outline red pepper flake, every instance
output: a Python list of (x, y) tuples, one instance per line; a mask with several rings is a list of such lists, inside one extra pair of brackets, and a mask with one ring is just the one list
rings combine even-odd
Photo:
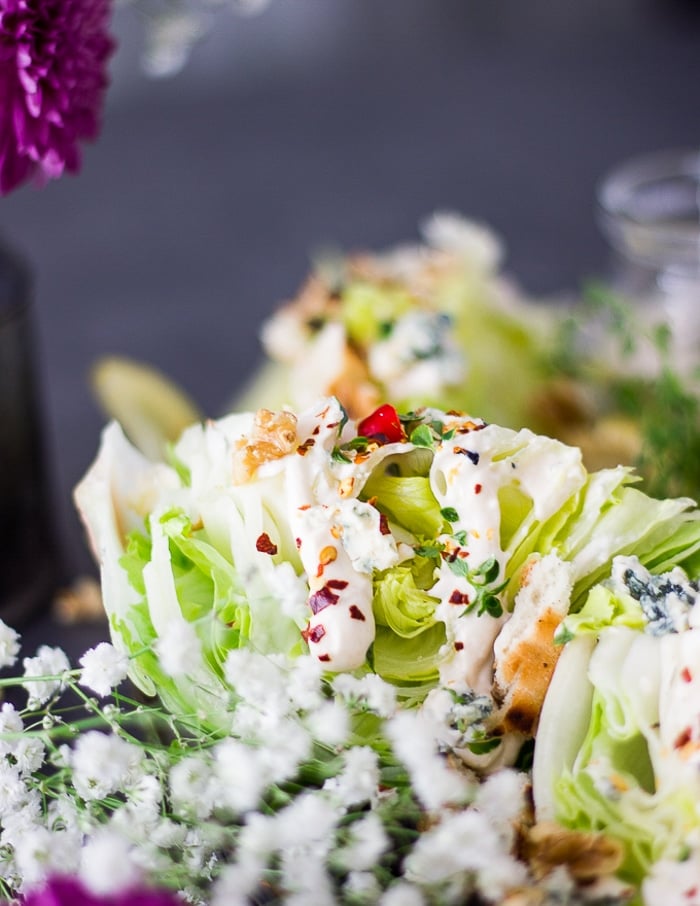
[(471, 602), (468, 594), (455, 589), (452, 593), (449, 599), (449, 604), (462, 605), (467, 605)]
[(313, 430), (312, 433), (313, 436), (317, 436), (320, 432), (320, 426), (318, 425), (316, 425)]
[(314, 616), (327, 607), (337, 604), (339, 596), (332, 591), (326, 584), (322, 588), (310, 596), (308, 600), (308, 604)]
[(384, 513), (380, 513), (379, 525), (380, 533), (383, 535), (387, 535), (391, 534), (386, 515)]
[(318, 660), (322, 662), (330, 662), (331, 658), (329, 654), (323, 654), (318, 657)]
[(341, 590), (345, 589), (349, 585), (348, 581), (339, 579), (331, 579), (326, 583), (327, 587), (332, 589)]
[(295, 544), (297, 549), (300, 549), (302, 545), (302, 541), (301, 538), (297, 537), (295, 539)]
[(674, 743), (674, 749), (678, 749), (682, 748), (691, 741), (691, 732), (690, 727), (688, 727), (682, 731), (676, 739)]
[(391, 443), (405, 440), (405, 434), (396, 409), (387, 403), (377, 409), (358, 424), (358, 432), (359, 436), (375, 438), (379, 443)]
[(273, 543), (267, 533), (263, 532), (256, 540), (256, 549), (257, 551), (271, 555), (271, 556), (277, 554), (278, 550), (277, 545)]
[(699, 887), (695, 886), (690, 888), (684, 892), (684, 896), (689, 899), (695, 898), (698, 892), (698, 888)]
[(680, 676), (684, 682), (689, 683), (692, 681), (692, 673), (686, 665), (681, 671)]
[(352, 619), (365, 622), (366, 618), (360, 609), (356, 604), (352, 604), (349, 609), (350, 615)]
[(481, 493), (482, 489), (482, 484), (478, 483), (476, 483), (474, 487), (474, 493), (477, 495)]
[(464, 643), (460, 641), (456, 641), (454, 644), (454, 648), (456, 651), (460, 651), (464, 649)]
[(300, 633), (307, 643), (318, 643), (326, 634), (325, 628), (322, 624), (318, 624), (312, 629), (308, 627)]
[(302, 456), (305, 456), (308, 451), (315, 445), (315, 441), (313, 438), (309, 438), (297, 447), (297, 453)]

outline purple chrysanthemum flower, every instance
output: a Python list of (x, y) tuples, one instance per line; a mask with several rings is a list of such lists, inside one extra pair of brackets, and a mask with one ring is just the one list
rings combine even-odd
[(45, 886), (30, 893), (22, 900), (23, 906), (182, 906), (182, 902), (174, 893), (144, 888), (131, 888), (115, 894), (99, 895), (91, 893), (76, 878), (62, 877), (54, 877)]
[(114, 47), (108, 28), (111, 0), (0, 0), (0, 194), (5, 194), (34, 176), (40, 183), (60, 176), (64, 171), (75, 172), (81, 165), (79, 141), (94, 139), (99, 131), (101, 106), (107, 83), (107, 61)]

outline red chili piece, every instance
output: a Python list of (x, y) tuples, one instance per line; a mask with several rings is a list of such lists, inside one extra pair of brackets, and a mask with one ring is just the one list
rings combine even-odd
[(391, 534), (386, 515), (384, 513), (380, 513), (379, 527), (381, 535), (387, 535)]
[(460, 641), (456, 641), (454, 644), (454, 647), (456, 651), (460, 651), (464, 649), (464, 643)]
[(468, 594), (458, 590), (454, 590), (451, 595), (449, 599), (449, 604), (462, 605), (467, 605), (471, 602)]
[(301, 635), (307, 643), (317, 643), (325, 636), (326, 632), (322, 624), (318, 624), (312, 629), (308, 629), (302, 630)]
[(271, 555), (277, 554), (278, 550), (277, 545), (272, 542), (268, 534), (264, 532), (256, 539), (256, 547), (257, 551)]
[(681, 670), (681, 677), (684, 682), (688, 683), (692, 681), (692, 674), (687, 666)]
[(482, 486), (480, 483), (476, 483), (474, 487), (474, 493), (476, 494), (480, 494), (482, 490)]
[(358, 435), (373, 438), (382, 443), (388, 443), (399, 442), (405, 439), (405, 434), (396, 409), (388, 404), (384, 404), (360, 422), (358, 426)]
[(338, 602), (339, 596), (332, 591), (326, 584), (322, 588), (310, 596), (308, 603), (314, 616), (322, 610), (329, 606), (334, 605)]
[(331, 579), (326, 583), (326, 587), (337, 590), (341, 590), (345, 589), (348, 585), (348, 581), (339, 579)]
[(354, 604), (349, 607), (349, 612), (352, 619), (360, 621), (365, 621), (366, 619), (360, 608)]

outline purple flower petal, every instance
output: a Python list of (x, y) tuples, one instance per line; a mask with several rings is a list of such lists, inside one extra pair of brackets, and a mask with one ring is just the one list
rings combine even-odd
[(80, 164), (80, 142), (95, 138), (99, 132), (102, 103), (108, 82), (107, 63), (115, 47), (108, 30), (112, 0), (0, 0), (0, 181), (0, 194), (5, 194), (31, 178), (40, 183), (78, 169)]
[(116, 894), (102, 896), (91, 893), (76, 879), (71, 877), (54, 877), (43, 887), (29, 893), (22, 901), (23, 906), (182, 906), (182, 901), (172, 892), (143, 888), (132, 888)]

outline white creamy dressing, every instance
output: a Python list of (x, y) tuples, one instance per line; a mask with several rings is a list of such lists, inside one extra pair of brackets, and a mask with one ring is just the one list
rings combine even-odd
[(310, 651), (327, 669), (335, 671), (352, 670), (362, 665), (375, 635), (375, 623), (372, 608), (372, 574), (374, 570), (386, 569), (399, 561), (400, 557), (393, 536), (381, 532), (380, 513), (369, 504), (355, 499), (363, 484), (353, 473), (348, 462), (333, 470), (332, 449), (337, 443), (342, 412), (335, 399), (322, 403), (298, 422), (297, 429), (300, 446), (312, 439), (304, 455), (293, 454), (287, 459), (286, 478), (287, 503), (290, 523), (310, 588), (308, 625), (304, 633)]
[[(345, 462), (333, 457), (333, 447), (354, 437), (353, 425), (341, 431), (343, 412), (335, 398), (324, 399), (299, 416), (296, 427), (298, 445), (296, 451), (258, 467), (257, 480), (283, 477), (284, 508), (309, 587), (308, 624), (302, 632), (312, 654), (330, 670), (339, 671), (361, 667), (376, 633), (372, 607), (372, 573), (395, 565), (412, 553), (390, 533), (377, 508), (357, 498), (371, 473), (383, 460), (425, 451), (406, 441), (380, 445)], [(586, 481), (579, 451), (525, 430), (517, 432), (463, 416), (447, 416), (447, 427), (456, 429), (453, 437), (436, 446), (429, 474), (430, 485), (441, 508), (454, 510), (457, 518), (451, 524), (452, 534), (465, 533), (457, 554), (472, 571), (493, 558), (500, 566), (496, 584), (502, 581), (505, 566), (513, 550), (537, 522), (548, 519)], [(444, 557), (429, 593), (439, 599), (435, 616), (445, 624), (447, 637), (440, 674), (442, 684), (460, 691), (490, 692), (493, 678), (494, 642), (509, 613), (497, 617), (464, 610), (476, 590), (467, 577), (455, 574)], [(502, 540), (500, 495), (504, 488), (518, 489), (529, 511), (513, 538)], [(426, 409), (425, 419), (445, 420), (444, 413)], [(438, 540), (455, 546), (450, 534)]]
[[(501, 509), (499, 495), (505, 487), (517, 488), (531, 502), (533, 519), (540, 523), (556, 513), (585, 480), (580, 451), (524, 430), (517, 432), (477, 421), (476, 427), (443, 442), (436, 451), (430, 474), (432, 489), (441, 507), (454, 509), (458, 516), (452, 530), (466, 532), (469, 568), (474, 569), (493, 557), (499, 565), (500, 580), (510, 553), (501, 548)], [(436, 612), (447, 628), (447, 642), (440, 674), (441, 684), (458, 689), (470, 688), (479, 693), (487, 693), (491, 687), (493, 675), (493, 644), (509, 614), (496, 618), (487, 615), (477, 616), (477, 608), (466, 614), (462, 605), (449, 602), (462, 594), (472, 598), (476, 590), (466, 577), (455, 575), (448, 562), (442, 561), (437, 582), (430, 593), (441, 599)], [(525, 531), (529, 531), (532, 521), (524, 520)], [(462, 418), (465, 428), (470, 422)], [(515, 546), (511, 540), (509, 551)]]
[[(683, 784), (692, 781), (699, 789), (698, 771), (700, 764), (700, 630), (687, 630), (680, 633), (668, 634), (658, 639), (661, 651), (661, 675), (659, 689), (659, 735), (662, 757), (661, 764), (662, 780), (675, 787), (680, 781), (679, 771), (683, 776)], [(663, 769), (668, 763), (668, 773)]]

